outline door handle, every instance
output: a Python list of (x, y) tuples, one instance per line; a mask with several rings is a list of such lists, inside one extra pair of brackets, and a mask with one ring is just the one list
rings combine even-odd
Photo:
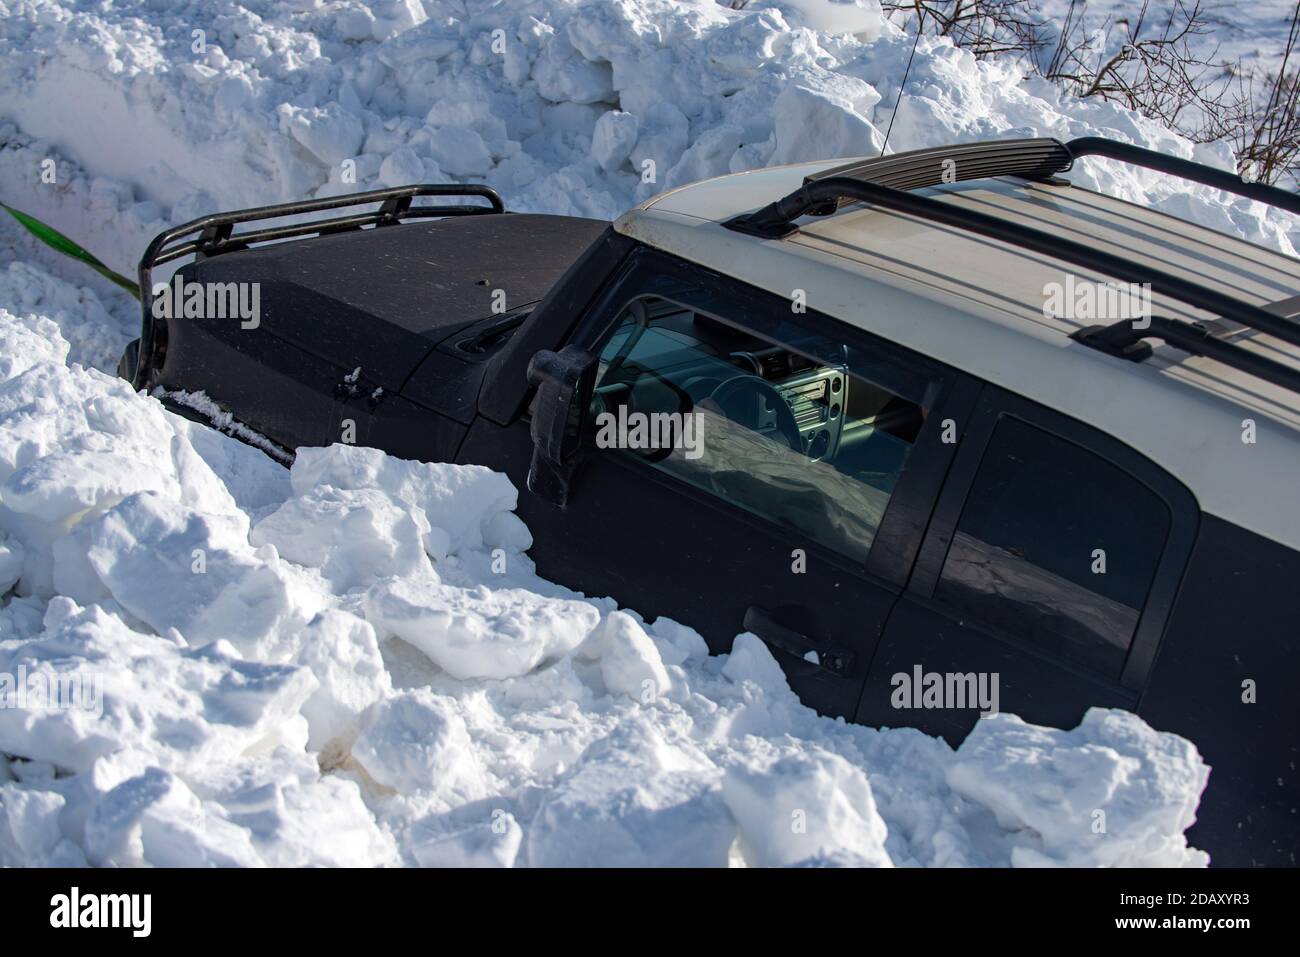
[(841, 677), (848, 676), (854, 665), (857, 656), (852, 650), (828, 641), (818, 641), (778, 623), (768, 610), (752, 605), (746, 612), (743, 621), (745, 629), (756, 635), (768, 645), (786, 652), (823, 670)]

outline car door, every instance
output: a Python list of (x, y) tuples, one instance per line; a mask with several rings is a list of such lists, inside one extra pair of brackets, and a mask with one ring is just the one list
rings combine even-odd
[(984, 710), (969, 690), (996, 692), (996, 710), (1014, 713), (1033, 723), (1073, 728), (1091, 705), (1136, 709), (1195, 536), (1199, 515), (1194, 497), (1185, 487), (1137, 452), (1083, 424), (992, 386), (986, 386), (942, 493), (909, 585), (888, 623), (857, 711), (857, 721), (877, 726), (909, 725), (959, 744)]
[[(954, 447), (942, 437), (976, 392), (959, 374), (813, 312), (648, 248), (634, 253), (575, 328), (571, 341), (600, 357), (589, 425), (582, 439), (585, 452), (562, 510), (525, 489), (532, 444), (525, 421), (500, 429), (480, 419), (472, 428), (458, 458), (504, 470), (521, 490), (519, 512), (535, 533), (532, 555), (541, 575), (594, 596), (609, 595), (652, 620), (664, 615), (700, 630), (714, 653), (729, 652), (735, 635), (750, 630), (768, 643), (802, 700), (826, 714), (853, 716), (881, 630), (904, 586)], [(699, 430), (653, 449), (635, 440), (634, 416), (697, 417)]]

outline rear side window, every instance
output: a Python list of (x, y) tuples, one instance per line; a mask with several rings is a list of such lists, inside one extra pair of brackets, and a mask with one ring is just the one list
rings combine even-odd
[(1171, 513), (1161, 497), (1125, 471), (1082, 447), (1014, 418), (1004, 416), (996, 426), (966, 501), (934, 596), (973, 622), (981, 622), (1050, 653), (1118, 679), (1171, 528)]

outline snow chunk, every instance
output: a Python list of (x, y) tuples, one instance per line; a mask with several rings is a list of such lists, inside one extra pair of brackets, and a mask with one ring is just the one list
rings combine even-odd
[(298, 714), (314, 689), (315, 681), (306, 669), (233, 659), (219, 649), (186, 649), (163, 637), (137, 632), (98, 605), (83, 609), (63, 597), (49, 603), (42, 634), (9, 648), (0, 644), (0, 674), (41, 676), (46, 683), (80, 681), (73, 707), (0, 707), (0, 752), (48, 760), (64, 771), (85, 773), (103, 755), (130, 749), (146, 752), (154, 763), (171, 770), (191, 769), (281, 743), (304, 743), (306, 728)]
[(593, 635), (600, 658), (601, 674), (607, 689), (615, 694), (624, 694), (644, 704), (671, 690), (671, 682), (656, 646), (636, 620), (624, 612), (614, 611), (609, 614)]
[(549, 598), (521, 589), (461, 588), (445, 585), (432, 578), (387, 581), (375, 587), (367, 597), (366, 616), (381, 632), (398, 636), (424, 653), (428, 658), (455, 678), (506, 678), (525, 674), (547, 659), (562, 656), (579, 647), (599, 622), (599, 610), (584, 602)]
[(376, 40), (385, 40), (403, 33), (427, 21), (427, 15), (422, 4), (417, 0), (378, 0), (370, 4), (374, 14), (371, 35)]
[(51, 856), (64, 840), (58, 819), (66, 804), (65, 798), (55, 792), (0, 785), (0, 867), (45, 866), (58, 866)]
[(551, 43), (547, 44), (533, 64), (532, 77), (541, 96), (553, 102), (585, 104), (611, 100), (614, 96), (612, 69), (608, 62), (594, 62), (585, 58), (576, 51), (565, 35), (557, 33)]
[(1075, 730), (1064, 731), (1031, 725), (1013, 715), (1001, 714), (980, 720), (960, 749), (946, 776), (954, 791), (990, 809), (1004, 828), (1026, 834), (1012, 852), (1012, 863), (1020, 867), (1053, 864), (1076, 867), (1111, 866), (1204, 866), (1208, 855), (1188, 847), (1183, 832), (1194, 822), (1196, 805), (1210, 773), (1193, 744), (1178, 736), (1153, 730), (1134, 714), (1116, 709), (1091, 708)]
[(738, 766), (729, 770), (721, 788), (727, 806), (739, 824), (743, 852), (754, 866), (818, 865), (888, 867), (894, 866), (884, 846), (888, 830), (878, 811), (867, 775), (836, 754), (814, 750), (785, 757), (762, 770)]
[(0, 596), (3, 596), (11, 590), (21, 575), (24, 564), (24, 549), (20, 543), (0, 533)]
[(883, 16), (879, 0), (760, 0), (747, 8), (756, 10), (771, 7), (794, 13), (792, 19), (818, 31), (829, 33), (849, 33), (866, 42), (876, 40), (881, 33)]
[(187, 508), (152, 492), (126, 498), (85, 531), (88, 561), (111, 595), (133, 614), (160, 632), (175, 627), (197, 645), (225, 639), (246, 651), (264, 656), (290, 654), (284, 639), (309, 621), (320, 608), (321, 599), (270, 550), (260, 554), (248, 545), (245, 515), (211, 514)]
[(362, 716), (370, 706), (391, 693), (391, 680), (384, 666), (374, 631), (368, 622), (342, 611), (328, 608), (309, 623), (301, 636), (301, 649), (296, 663), (310, 670), (319, 684), (301, 710), (309, 725), (308, 748), (321, 752), (333, 743), (344, 749), (360, 730)]
[(785, 675), (766, 644), (754, 634), (746, 632), (735, 638), (732, 649), (722, 670), (724, 676), (737, 683), (750, 682), (769, 692), (789, 692), (789, 687)]
[(491, 153), (479, 132), (473, 129), (446, 125), (430, 135), (429, 150), (432, 158), (441, 169), (454, 176), (484, 176), (492, 167), (494, 162)]
[(39, 363), (46, 362), (62, 365), (68, 356), (70, 346), (56, 323), (42, 316), (18, 317), (0, 307), (0, 380), (10, 379)]
[(325, 166), (333, 166), (359, 153), (364, 137), (364, 127), (356, 116), (335, 102), (322, 107), (305, 108), (284, 104), (279, 107), (281, 129), (310, 152)]
[(666, 617), (660, 617), (649, 627), (649, 631), (657, 646), (664, 665), (682, 665), (689, 661), (697, 661), (705, 659), (708, 655), (708, 647), (702, 636), (694, 629)]
[(156, 767), (115, 787), (96, 805), (86, 823), (87, 858), (97, 866), (156, 866), (160, 867), (201, 866), (258, 866), (262, 863), (252, 845), (248, 832), (224, 819), (216, 808), (204, 805), (178, 778)]
[(431, 530), (423, 509), (402, 505), (377, 488), (342, 490), (327, 486), (321, 486), (291, 499), (253, 528), (249, 541), (255, 546), (274, 545), (282, 556), (298, 564), (316, 567), (338, 594), (369, 585), (376, 578), (413, 575), (432, 571), (424, 544)]
[(266, 755), (190, 775), (191, 785), (200, 798), (221, 808), (228, 821), (246, 830), (257, 854), (270, 867), (328, 866), (333, 867), (381, 866), (399, 862), (393, 838), (380, 828), (364, 802), (359, 785), (336, 775), (322, 775), (313, 756), (281, 747)]
[(481, 548), (484, 544), (484, 528), (498, 513), (513, 511), (517, 502), (517, 492), (507, 477), (483, 467), (419, 462), (397, 459), (375, 449), (337, 444), (328, 447), (300, 449), (291, 470), (293, 489), (297, 495), (306, 495), (320, 484), (351, 491), (375, 489), (400, 502), (423, 509), (431, 525), (444, 529), (450, 537), (453, 554), (465, 548)]
[(380, 182), (388, 188), (420, 183), (424, 177), (423, 162), (410, 147), (403, 146), (390, 153), (382, 162), (378, 174)]
[[(65, 360), (106, 371), (114, 370), (125, 342), (139, 331), (139, 308), (110, 309), (91, 288), (61, 281), (42, 269), (27, 263), (13, 262), (0, 269), (0, 380), (11, 377), (37, 361), (49, 361), (61, 366)], [(28, 337), (35, 332), (39, 337), (38, 341), (22, 338), (25, 325)], [(164, 224), (151, 222), (144, 228), (161, 229)], [(26, 209), (29, 197), (24, 197), (17, 205)]]
[(376, 706), (372, 723), (362, 732), (353, 747), (352, 754), (374, 780), (403, 794), (431, 792), (447, 801), (458, 804), (481, 798), (487, 793), (487, 784), (462, 716), (451, 699), (422, 688), (400, 694)]
[(638, 138), (638, 120), (633, 114), (617, 110), (612, 110), (603, 114), (596, 122), (592, 136), (591, 157), (607, 172), (618, 168), (626, 162)]
[(613, 866), (618, 867), (724, 867), (736, 829), (722, 802), (717, 785), (720, 774), (707, 759), (687, 743), (669, 742), (660, 731), (643, 718), (632, 717), (586, 750), (573, 771), (554, 789), (538, 812), (528, 831), (529, 864), (535, 867)]
[(523, 831), (514, 816), (498, 808), (493, 813), (490, 821), (448, 833), (433, 831), (427, 838), (419, 825), (414, 826), (409, 837), (412, 854), (421, 867), (472, 868), (505, 868), (514, 866), (522, 843)]
[(776, 147), (770, 158), (772, 164), (791, 163), (831, 157), (879, 156), (884, 134), (874, 126), (869, 118), (881, 97), (870, 84), (850, 76), (824, 76), (808, 75), (785, 87), (772, 105)]

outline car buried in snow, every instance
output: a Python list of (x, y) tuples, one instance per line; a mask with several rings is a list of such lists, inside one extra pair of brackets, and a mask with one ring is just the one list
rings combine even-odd
[[(770, 645), (800, 698), (819, 712), (874, 726), (912, 726), (957, 744), (992, 705), (1035, 723), (1070, 728), (1092, 707), (1127, 709), (1194, 742), (1213, 769), (1189, 839), (1220, 864), (1295, 865), (1300, 823), (1300, 636), (1294, 599), (1300, 561), (1300, 266), (1293, 258), (1069, 183), (1059, 176), (1083, 155), (1135, 164), (1300, 213), (1298, 196), (1184, 160), (1103, 139), (998, 141), (757, 170), (666, 191), (610, 223), (568, 216), (509, 214), (486, 186), (412, 186), (205, 217), (157, 236), (141, 260), (144, 329), (123, 357), (120, 374), (192, 417), (222, 420), (286, 460), (295, 448), (348, 441), (418, 460), (482, 464), (507, 474), (521, 490), (518, 512), (536, 535), (531, 554), (543, 577), (696, 627), (717, 654), (748, 630)], [(170, 286), (151, 282), (157, 267), (193, 256)], [(378, 205), (377, 209), (304, 222), (303, 214)], [(202, 291), (216, 286), (229, 308), (214, 308)]]

